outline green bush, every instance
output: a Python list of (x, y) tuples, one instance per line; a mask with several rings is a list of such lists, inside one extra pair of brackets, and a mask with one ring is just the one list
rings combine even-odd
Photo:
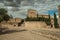
[(56, 14), (54, 12), (54, 24), (55, 28), (58, 28), (58, 23)]
[(0, 8), (0, 22), (4, 20), (4, 21), (8, 21), (10, 17), (7, 13), (7, 10), (3, 8)]
[(0, 22), (3, 21), (3, 18), (0, 14)]

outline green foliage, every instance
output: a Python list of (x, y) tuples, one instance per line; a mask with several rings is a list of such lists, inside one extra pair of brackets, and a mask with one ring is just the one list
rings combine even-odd
[(49, 25), (51, 24), (50, 19), (46, 19), (45, 22), (48, 26)]
[(1, 15), (0, 16), (0, 22), (4, 20), (3, 19)]
[(4, 20), (7, 21), (9, 20), (9, 15), (7, 14), (7, 10), (3, 8), (0, 8), (0, 22)]
[(47, 21), (45, 21), (47, 25), (51, 25), (51, 21), (50, 14), (48, 19), (45, 20)]
[(58, 23), (57, 18), (55, 12), (54, 15), (54, 24), (55, 28), (58, 28)]
[(0, 15), (5, 15), (7, 12), (7, 10), (3, 8), (0, 8)]
[(50, 16), (49, 14), (49, 18), (45, 18), (42, 16), (43, 17), (38, 17), (38, 16), (37, 14), (37, 18), (29, 18), (27, 15), (27, 19), (26, 17), (25, 21), (42, 21), (46, 23), (47, 25), (51, 25), (51, 21)]
[(28, 17), (24, 20), (29, 21), (38, 21), (38, 19), (36, 18), (28, 18)]
[(2, 18), (6, 21), (8, 21), (10, 17), (9, 15), (6, 15)]

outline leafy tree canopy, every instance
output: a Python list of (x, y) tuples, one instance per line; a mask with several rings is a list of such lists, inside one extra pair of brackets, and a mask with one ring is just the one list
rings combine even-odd
[(8, 21), (10, 17), (7, 13), (7, 10), (3, 8), (0, 8), (0, 22), (4, 20), (7, 21)]

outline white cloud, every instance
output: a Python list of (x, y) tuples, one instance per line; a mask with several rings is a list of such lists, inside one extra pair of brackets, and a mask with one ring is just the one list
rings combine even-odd
[[(30, 0), (30, 1), (24, 0), (24, 1), (21, 1), (21, 3), (19, 8), (19, 11), (16, 11), (14, 15), (14, 12), (13, 12), (11, 7), (8, 7), (9, 11), (14, 17), (20, 17), (22, 15), (22, 17), (24, 17), (24, 14), (26, 16), (26, 14), (28, 9), (36, 9), (38, 11), (38, 13), (44, 14), (44, 13), (47, 14), (48, 13), (48, 10), (56, 10), (58, 5), (60, 5), (60, 0), (33, 0), (34, 1)], [(31, 2), (33, 2), (32, 4)], [(30, 2), (30, 1), (32, 1)], [(13, 13), (13, 14), (12, 13)], [(22, 14), (23, 13), (23, 14)]]

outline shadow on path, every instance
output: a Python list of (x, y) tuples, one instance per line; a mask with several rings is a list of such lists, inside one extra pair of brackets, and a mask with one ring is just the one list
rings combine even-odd
[(7, 34), (13, 33), (15, 32), (19, 32), (28, 31), (26, 29), (18, 30), (5, 30), (8, 28), (0, 28), (0, 35)]

